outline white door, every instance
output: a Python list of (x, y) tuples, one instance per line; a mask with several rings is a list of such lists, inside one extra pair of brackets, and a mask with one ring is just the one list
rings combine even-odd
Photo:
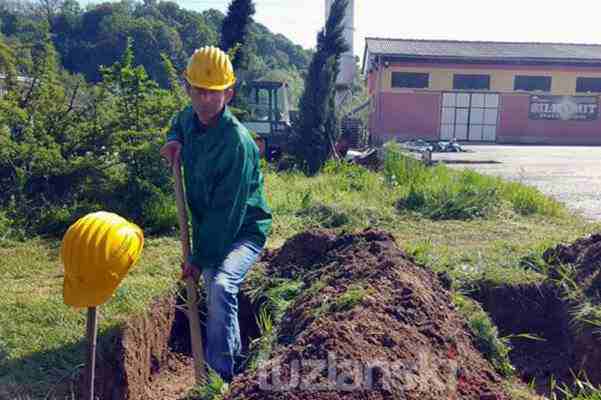
[(499, 95), (495, 93), (476, 93), (455, 92), (451, 93), (443, 93), (442, 100), (441, 128), (440, 133), (441, 140), (449, 140), (454, 139), (462, 141), (496, 141), (496, 131), (498, 118), (499, 100)]
[(456, 101), (457, 93), (443, 93), (442, 102), (441, 129), (440, 135), (442, 140), (450, 140), (455, 137), (455, 127)]

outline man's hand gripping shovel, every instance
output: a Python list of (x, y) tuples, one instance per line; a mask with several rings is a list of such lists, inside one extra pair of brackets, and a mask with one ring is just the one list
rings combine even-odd
[[(191, 344), (194, 361), (196, 383), (201, 384), (206, 383), (207, 373), (205, 364), (198, 309), (197, 292), (196, 283), (193, 274), (187, 273), (182, 276), (185, 278), (187, 294), (187, 312), (190, 329)], [(173, 159), (170, 163), (175, 182), (174, 187), (175, 192), (180, 232), (180, 238), (184, 263), (181, 265), (186, 265), (191, 255), (186, 204), (182, 181), (182, 177), (179, 157)]]

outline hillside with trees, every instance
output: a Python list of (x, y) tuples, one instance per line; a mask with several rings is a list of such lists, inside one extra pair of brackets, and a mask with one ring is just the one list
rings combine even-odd
[[(76, 0), (0, 0), (0, 31), (7, 41), (17, 49), (19, 59), (30, 59), (40, 50), (35, 48), (47, 38), (51, 40), (59, 57), (59, 61), (69, 73), (83, 75), (87, 82), (98, 83), (102, 77), (99, 65), (109, 66), (120, 60), (127, 46), (128, 37), (132, 39), (133, 63), (144, 67), (149, 77), (163, 88), (168, 87), (168, 76), (163, 66), (163, 54), (179, 72), (183, 69), (189, 56), (196, 48), (206, 45), (219, 45), (222, 25), (225, 16), (217, 10), (208, 10), (201, 13), (184, 9), (174, 2), (150, 0), (143, 1), (123, 0), (119, 2), (103, 3), (82, 8)], [(246, 40), (245, 52), (246, 58), (244, 75), (246, 79), (287, 79), (293, 89), (292, 103), (296, 105), (302, 84), (302, 75), (310, 63), (311, 52), (293, 43), (283, 35), (272, 33), (267, 27), (252, 21)], [(24, 63), (20, 72), (24, 75), (32, 75), (31, 65)]]
[[(99, 209), (110, 209), (139, 223), (150, 233), (169, 232), (175, 227), (177, 221), (169, 172), (158, 157), (171, 117), (188, 102), (178, 79), (190, 53), (202, 44), (223, 45), (223, 14), (213, 10), (201, 13), (184, 10), (172, 2), (146, 1), (142, 3), (128, 0), (91, 6), (83, 10), (74, 0), (37, 0), (31, 3), (11, 0), (0, 0), (0, 154), (0, 237), (24, 238), (33, 235), (58, 235), (78, 217)], [(242, 47), (247, 59), (243, 70), (245, 79), (287, 80), (291, 88), (293, 108), (304, 95), (304, 122), (293, 127), (298, 149), (318, 148), (319, 152), (295, 150), (301, 168), (314, 152), (320, 157), (312, 164), (314, 173), (330, 155), (332, 142), (336, 140), (339, 130), (333, 116), (344, 113), (330, 104), (340, 47), (326, 51), (340, 35), (339, 29), (332, 29), (326, 37), (322, 32), (315, 57), (281, 35), (274, 35), (265, 27), (252, 21), (249, 7), (240, 30), (248, 30)]]

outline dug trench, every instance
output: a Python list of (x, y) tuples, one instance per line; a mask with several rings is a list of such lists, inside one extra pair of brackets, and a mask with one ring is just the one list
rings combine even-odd
[[(512, 337), (510, 359), (521, 379), (525, 382), (532, 383), (540, 394), (549, 394), (552, 380), (569, 385), (575, 378), (588, 381), (595, 385), (601, 385), (601, 339), (598, 325), (576, 320), (574, 314), (585, 300), (597, 306), (601, 304), (601, 235), (597, 234), (579, 239), (570, 245), (561, 244), (544, 252), (543, 258), (548, 267), (548, 278), (540, 284), (491, 287), (481, 286), (473, 295), (489, 314), (499, 330), (500, 336)], [(566, 271), (573, 271), (568, 277), (573, 286), (570, 291), (579, 290), (579, 295), (569, 296), (558, 282), (566, 278)], [(523, 333), (531, 337), (520, 337)], [(571, 270), (564, 267), (571, 266)]]
[[(133, 317), (99, 338), (95, 374), (95, 398), (102, 400), (144, 400), (151, 399), (172, 400), (183, 399), (194, 384), (194, 370), (191, 352), (189, 327), (185, 309), (185, 288), (174, 289), (174, 293), (155, 300), (145, 314)], [(243, 347), (243, 352), (247, 353), (250, 341), (260, 335), (255, 316), (255, 311), (249, 299), (243, 292), (239, 294), (239, 317)], [(76, 375), (71, 382), (65, 382), (57, 391), (58, 398), (83, 398), (86, 389), (83, 369)], [(201, 295), (199, 303), (203, 339), (207, 339), (204, 333), (204, 299)]]
[[(445, 286), (433, 272), (415, 262), (399, 248), (390, 234), (376, 230), (337, 235), (331, 231), (315, 230), (302, 233), (288, 240), (280, 249), (265, 253), (260, 263), (266, 279), (294, 279), (302, 282), (302, 289), (275, 328), (275, 338), (269, 358), (257, 368), (241, 372), (231, 384), (227, 399), (360, 399), (509, 399), (504, 389), (503, 380), (477, 348), (476, 341), (465, 320), (457, 311)], [(193, 383), (194, 373), (191, 360), (187, 320), (181, 308), (182, 296), (172, 295), (156, 301), (145, 315), (133, 318), (112, 334), (100, 349), (96, 374), (96, 392), (99, 399), (182, 399)], [(585, 329), (575, 334), (569, 323), (570, 304), (563, 302), (554, 285), (484, 288), (473, 295), (491, 315), (502, 335), (526, 333), (543, 337), (546, 341), (514, 340), (510, 357), (520, 376), (527, 382), (536, 379), (537, 383), (552, 376), (569, 381), (570, 370), (584, 370), (592, 382), (601, 382), (600, 372), (596, 367), (601, 360), (599, 346), (593, 330)], [(240, 324), (245, 348), (261, 334), (257, 322), (258, 308), (242, 291), (240, 298)], [(83, 389), (83, 379), (79, 379), (79, 389)], [(591, 259), (590, 249), (584, 258)], [(584, 279), (595, 281), (589, 274)]]

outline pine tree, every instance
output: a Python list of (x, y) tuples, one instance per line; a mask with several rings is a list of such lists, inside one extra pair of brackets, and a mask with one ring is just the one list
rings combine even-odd
[(338, 137), (340, 128), (335, 106), (336, 81), (340, 66), (340, 57), (348, 48), (343, 36), (343, 21), (347, 5), (347, 0), (334, 0), (325, 28), (319, 32), (317, 39), (317, 50), (310, 64), (308, 73), (305, 79), (305, 89), (300, 100), (299, 111), (299, 120), (296, 127), (295, 156), (308, 175), (315, 175), (334, 151), (334, 144)]
[(221, 30), (221, 49), (229, 53), (234, 51), (233, 60), (233, 66), (236, 71), (248, 69), (248, 56), (246, 46), (250, 26), (253, 21), (253, 17), (255, 10), (254, 2), (251, 0), (233, 0), (229, 5), (227, 14), (223, 22)]

